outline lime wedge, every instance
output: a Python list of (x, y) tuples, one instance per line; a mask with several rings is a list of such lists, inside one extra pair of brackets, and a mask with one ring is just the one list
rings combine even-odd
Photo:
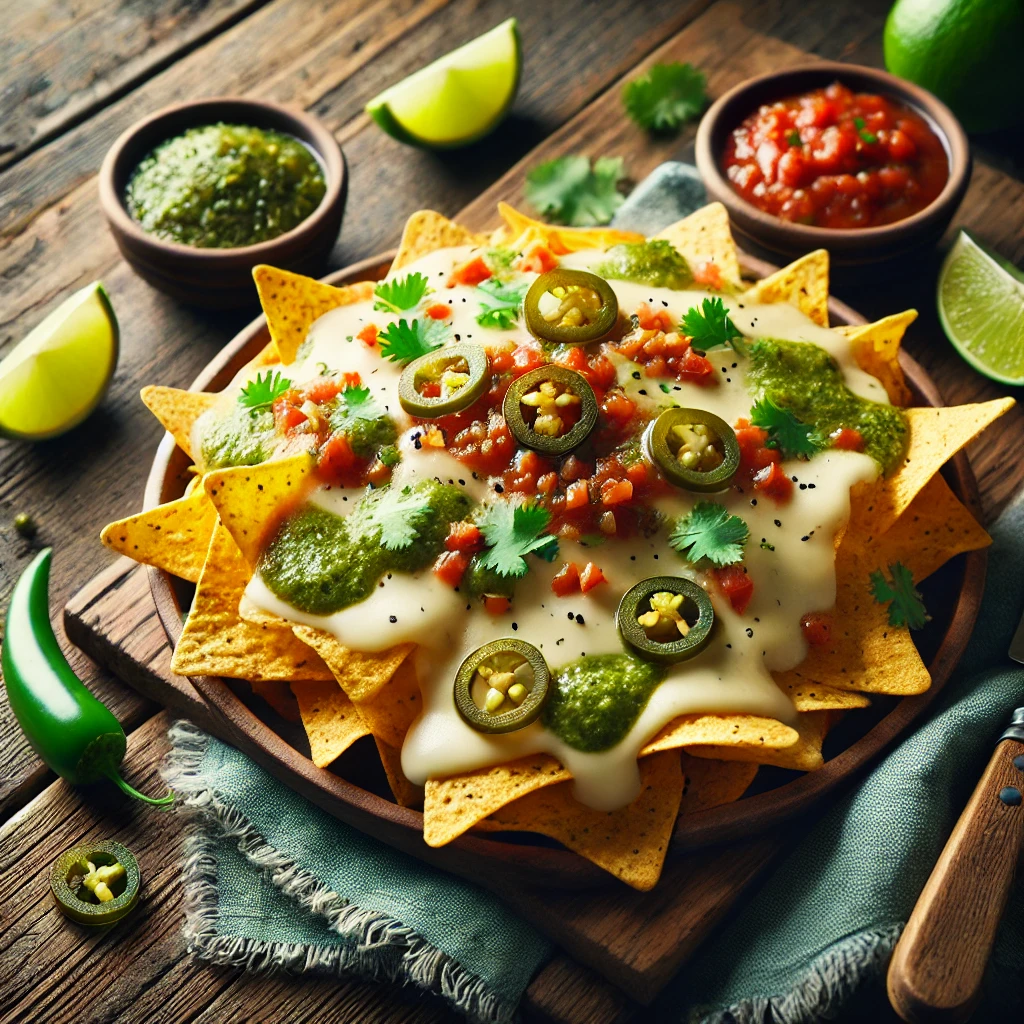
[(103, 398), (117, 362), (119, 335), (118, 324), (107, 294), (100, 282), (94, 282), (71, 296), (49, 315), (0, 362), (0, 435), (22, 439), (39, 440), (63, 433), (81, 422)]
[(384, 131), (400, 141), (429, 148), (451, 148), (465, 145), (485, 135), (499, 123), (514, 100), (519, 83), (521, 59), (516, 19), (511, 18), (384, 91), (367, 103), (366, 110)]
[(999, 382), (1014, 385), (1024, 384), (1024, 274), (1010, 263), (985, 249), (967, 232), (962, 230), (940, 269), (937, 298), (939, 318), (947, 337), (964, 359), (984, 375)]

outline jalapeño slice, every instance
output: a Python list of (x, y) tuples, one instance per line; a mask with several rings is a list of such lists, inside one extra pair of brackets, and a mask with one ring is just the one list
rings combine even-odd
[(69, 918), (81, 924), (95, 926), (112, 924), (130, 913), (138, 902), (140, 886), (140, 872), (135, 856), (119, 842), (105, 841), (88, 843), (67, 850), (59, 856), (51, 870), (50, 881), (52, 895), (60, 910)]
[[(546, 364), (519, 377), (508, 387), (503, 403), (503, 413), (510, 432), (520, 444), (547, 455), (555, 456), (567, 453), (583, 442), (597, 424), (598, 404), (592, 387), (582, 374), (567, 368)], [(523, 415), (523, 405), (536, 409), (536, 415), (530, 423)], [(572, 416), (579, 416), (572, 424)]]
[(705, 410), (684, 408), (669, 408), (649, 424), (643, 435), (643, 448), (648, 459), (659, 468), (668, 480), (677, 486), (696, 492), (710, 492), (724, 490), (732, 483), (740, 464), (740, 452), (735, 432), (723, 419)]
[(399, 400), (406, 413), (419, 418), (436, 418), (458, 412), (474, 403), (488, 388), (490, 381), (488, 357), (484, 349), (476, 345), (462, 343), (443, 347), (419, 357), (404, 368), (399, 381)]
[(641, 656), (649, 660), (665, 663), (678, 662), (692, 657), (701, 651), (709, 642), (714, 621), (714, 612), (708, 594), (693, 581), (683, 577), (661, 576), (646, 579), (635, 585), (622, 597), (616, 613), (617, 625), (622, 639)]
[(527, 327), (537, 337), (544, 341), (555, 344), (581, 345), (593, 342), (607, 335), (618, 319), (618, 304), (616, 295), (606, 280), (588, 272), (568, 269), (556, 269), (539, 276), (530, 287), (524, 302), (524, 314)]
[(512, 638), (504, 638), (485, 644), (467, 657), (458, 670), (454, 687), (456, 708), (464, 721), (479, 732), (487, 734), (503, 734), (523, 728), (538, 718), (548, 698), (550, 674), (545, 659), (539, 650), (527, 642)]

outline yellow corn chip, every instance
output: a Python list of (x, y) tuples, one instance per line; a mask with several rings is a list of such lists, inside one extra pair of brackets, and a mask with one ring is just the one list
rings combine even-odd
[(837, 710), (847, 710), (869, 706), (871, 701), (865, 694), (841, 690), (819, 683), (815, 683), (793, 677), (793, 672), (773, 674), (773, 678), (778, 686), (789, 696), (798, 712)]
[(218, 401), (219, 395), (214, 393), (194, 392), (168, 387), (151, 385), (143, 388), (141, 394), (142, 401), (164, 427), (174, 438), (177, 445), (191, 458), (196, 458), (191, 449), (191, 433), (195, 421)]
[(424, 796), (424, 788), (414, 784), (405, 775), (401, 766), (401, 749), (390, 744), (375, 736), (375, 742), (387, 780), (398, 804), (407, 807), (422, 807)]
[(108, 525), (101, 532), (101, 540), (106, 546), (139, 562), (160, 568), (174, 575), (193, 582), (199, 579), (218, 514), (203, 489), (199, 486), (181, 498)]
[(302, 723), (309, 741), (313, 763), (318, 767), (326, 767), (332, 763), (357, 740), (369, 734), (369, 730), (355, 707), (334, 679), (326, 681), (297, 680), (291, 683), (291, 689), (297, 701)]
[(532, 229), (554, 253), (560, 254), (589, 249), (605, 249), (620, 243), (635, 243), (644, 241), (644, 236), (637, 233), (602, 227), (588, 228), (576, 228), (551, 225), (528, 217), (504, 202), (499, 202), (498, 211), (507, 226), (495, 234), (494, 241), (503, 244), (518, 238), (526, 231)]
[(555, 758), (545, 753), (438, 780), (428, 780), (425, 789), (424, 812), (424, 839), (428, 845), (436, 847), (445, 845), (496, 811), (523, 796), (543, 787), (568, 780), (572, 776)]
[(213, 533), (208, 553), (188, 617), (172, 658), (171, 670), (180, 676), (219, 675), (249, 680), (333, 680), (328, 667), (312, 649), (303, 643), (288, 629), (268, 624), (256, 625), (243, 621), (238, 614), (238, 605), (250, 576), (250, 570), (227, 529), (218, 523)]
[(398, 668), (414, 648), (414, 644), (404, 643), (380, 652), (360, 652), (344, 647), (334, 635), (314, 627), (293, 626), (295, 634), (317, 652), (329, 666), (338, 682), (351, 699), (358, 703), (372, 701), (392, 677)]
[(288, 683), (280, 680), (254, 680), (250, 682), (252, 692), (266, 702), (279, 715), (287, 721), (298, 723), (301, 719), (297, 703)]
[(752, 303), (770, 303), (785, 302), (795, 306), (817, 324), (828, 327), (828, 307), (829, 258), (826, 250), (820, 249), (808, 254), (768, 276), (758, 281), (742, 294), (742, 298)]
[(899, 348), (905, 331), (918, 315), (916, 310), (908, 310), (902, 313), (892, 315), (874, 323), (861, 326), (846, 326), (835, 329), (849, 338), (857, 364), (863, 370), (881, 381), (891, 402), (902, 407), (909, 405), (912, 397), (898, 359)]
[(718, 269), (724, 283), (732, 288), (741, 286), (741, 275), (736, 248), (730, 231), (728, 213), (722, 203), (711, 203), (659, 232), (654, 238), (667, 240), (687, 259), (692, 269), (696, 269), (702, 264), (714, 264)]
[(372, 282), (361, 282), (341, 287), (331, 286), (307, 277), (265, 265), (253, 267), (253, 276), (272, 339), (276, 346), (280, 362), (285, 365), (292, 363), (313, 322), (326, 313), (336, 308), (369, 299), (376, 285)]
[(392, 270), (396, 270), (424, 256), (443, 248), (467, 245), (483, 245), (487, 243), (487, 236), (474, 234), (441, 214), (431, 210), (421, 210), (411, 215), (407, 220), (397, 254), (392, 264)]
[(564, 782), (532, 792), (495, 812), (489, 820), (505, 830), (526, 831), (547, 835), (596, 864), (635, 889), (648, 892), (658, 880), (678, 813), (683, 789), (683, 777), (678, 751), (667, 751), (639, 761), (642, 791), (635, 801), (622, 809), (610, 812), (598, 811), (581, 804), (572, 797), (572, 782)]
[(245, 371), (256, 370), (270, 366), (276, 366), (281, 365), (280, 355), (277, 346), (274, 341), (270, 341), (247, 363), (244, 369)]
[(666, 725), (640, 752), (641, 757), (660, 751), (701, 744), (714, 743), (757, 751), (787, 748), (800, 739), (796, 730), (776, 720), (744, 714), (686, 714), (678, 717)]
[(715, 760), (690, 756), (688, 752), (682, 752), (681, 765), (685, 782), (680, 808), (681, 815), (699, 812), (736, 801), (746, 792), (757, 773), (759, 766), (756, 762)]
[(822, 766), (822, 745), (830, 723), (830, 711), (816, 711), (798, 715), (797, 731), (799, 735), (797, 742), (782, 750), (764, 749), (755, 751), (747, 748), (734, 747), (715, 744), (688, 746), (685, 752), (697, 758), (709, 758), (724, 761), (748, 761), (801, 771), (814, 771)]
[(241, 466), (212, 471), (204, 477), (204, 486), (221, 519), (251, 568), (256, 566), (262, 547), (278, 524), (303, 498), (313, 480), (314, 459), (308, 452), (283, 459), (263, 463), (256, 466)]

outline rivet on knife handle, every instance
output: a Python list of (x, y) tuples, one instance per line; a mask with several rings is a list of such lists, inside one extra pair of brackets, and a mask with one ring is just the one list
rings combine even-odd
[(893, 1007), (904, 1020), (916, 1024), (927, 1022), (961, 1022), (967, 1020), (976, 1005), (984, 971), (1014, 877), (1015, 867), (1024, 845), (1024, 709), (1017, 709), (1012, 726), (1006, 730), (920, 896), (892, 958), (888, 974), (888, 992)]

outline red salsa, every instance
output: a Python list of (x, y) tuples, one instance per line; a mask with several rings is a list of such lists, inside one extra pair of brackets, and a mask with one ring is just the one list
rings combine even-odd
[(863, 228), (893, 223), (922, 210), (939, 195), (949, 175), (948, 159), (942, 142), (921, 116), (909, 108), (880, 95), (857, 93), (836, 82), (827, 87), (762, 106), (733, 131), (725, 148), (723, 169), (736, 192), (761, 210), (789, 221), (826, 228)]

